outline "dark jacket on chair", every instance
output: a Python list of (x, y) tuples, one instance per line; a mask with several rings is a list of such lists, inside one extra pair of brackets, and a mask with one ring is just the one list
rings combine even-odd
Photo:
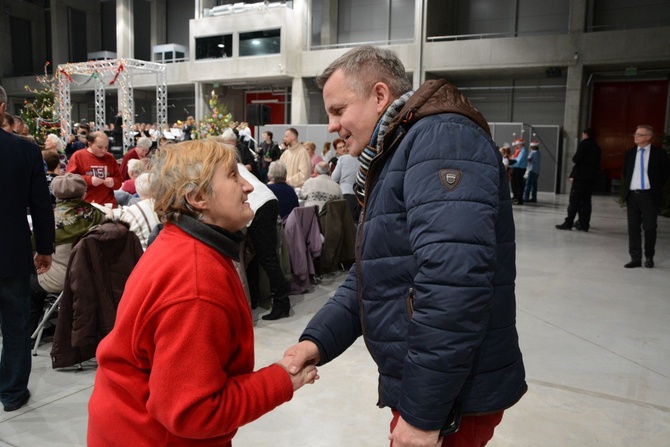
[(325, 203), (319, 215), (319, 221), (322, 233), (324, 237), (323, 246), (321, 256), (321, 267), (324, 272), (331, 272), (337, 270), (341, 263), (351, 264), (355, 258), (355, 249), (356, 229), (346, 200), (332, 200)]
[(71, 366), (94, 357), (98, 342), (110, 332), (114, 325), (117, 307), (123, 292), (127, 279), (143, 252), (139, 239), (124, 223), (108, 220), (88, 231), (74, 247), (70, 257), (51, 354), (53, 368), (57, 368)]

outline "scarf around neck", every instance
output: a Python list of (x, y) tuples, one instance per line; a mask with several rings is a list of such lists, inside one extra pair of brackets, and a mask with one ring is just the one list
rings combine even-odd
[(369, 145), (365, 147), (363, 151), (358, 158), (360, 165), (353, 188), (356, 198), (363, 207), (365, 198), (365, 181), (372, 159), (379, 153), (381, 144), (392, 120), (396, 117), (415, 91), (411, 90), (395, 100), (386, 110), (378, 122), (372, 135)]
[(216, 250), (223, 255), (233, 259), (238, 262), (240, 261), (240, 254), (239, 245), (243, 238), (242, 233), (232, 233), (218, 226), (204, 223), (188, 215), (181, 215), (178, 221), (172, 221), (176, 226), (191, 236)]

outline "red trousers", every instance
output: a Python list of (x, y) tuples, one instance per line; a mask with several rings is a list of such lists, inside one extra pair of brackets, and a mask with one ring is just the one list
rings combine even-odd
[[(459, 429), (456, 433), (444, 437), (442, 442), (441, 447), (484, 447), (493, 436), (495, 427), (501, 422), (503, 415), (503, 411), (496, 413), (477, 416), (462, 416)], [(399, 414), (396, 410), (392, 410), (393, 416), (390, 426), (392, 433), (398, 421)]]

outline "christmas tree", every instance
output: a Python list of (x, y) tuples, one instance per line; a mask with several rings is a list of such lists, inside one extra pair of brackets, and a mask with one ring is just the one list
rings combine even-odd
[(21, 113), (21, 117), (29, 128), (29, 132), (36, 140), (39, 145), (43, 145), (47, 135), (52, 133), (60, 136), (60, 122), (56, 113), (55, 96), (56, 83), (55, 78), (47, 76), (47, 68), (50, 62), (47, 62), (44, 67), (45, 75), (42, 77), (38, 76), (37, 81), (43, 86), (42, 89), (31, 89), (27, 84), (24, 88), (35, 95), (33, 101), (24, 100), (24, 107)]
[(221, 135), (229, 126), (233, 116), (229, 113), (225, 104), (219, 102), (217, 93), (213, 89), (209, 103), (210, 113), (203, 118), (199, 123), (196, 134), (192, 136), (194, 138), (203, 139), (207, 137), (208, 135), (217, 136)]

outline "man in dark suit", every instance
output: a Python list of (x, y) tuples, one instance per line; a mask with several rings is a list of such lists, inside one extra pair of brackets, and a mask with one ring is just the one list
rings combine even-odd
[[(0, 400), (5, 411), (14, 411), (26, 404), (30, 396), (27, 386), (31, 369), (31, 356), (30, 352), (31, 336), (29, 324), (30, 314), (30, 274), (42, 274), (50, 269), (55, 235), (54, 215), (43, 166), (43, 160), (37, 145), (0, 129), (0, 159), (4, 160), (7, 166), (0, 178), (0, 190), (5, 192), (3, 216), (0, 220), (0, 303), (0, 318), (3, 343), (0, 373)], [(0, 123), (5, 115), (7, 99), (5, 90), (0, 86)], [(36, 255), (33, 257), (30, 228), (26, 214), (29, 207), (34, 229)]]
[[(562, 224), (556, 225), (556, 228), (562, 230), (570, 230), (573, 226), (578, 230), (585, 231), (589, 231), (592, 206), (591, 197), (595, 185), (600, 164), (601, 154), (601, 149), (595, 141), (592, 128), (585, 128), (582, 133), (582, 140), (578, 145), (577, 150), (572, 160), (574, 165), (570, 175), (570, 180), (572, 181), (567, 212), (567, 216)], [(574, 220), (577, 214), (579, 214), (579, 224)]]
[(653, 130), (651, 126), (645, 125), (639, 125), (634, 135), (635, 147), (626, 151), (624, 155), (623, 175), (624, 181), (624, 192), (627, 208), (630, 262), (623, 267), (630, 268), (640, 267), (642, 264), (641, 227), (644, 231), (645, 239), (644, 252), (646, 260), (645, 267), (654, 268), (655, 245), (657, 232), (657, 217), (662, 201), (662, 189), (670, 173), (670, 168), (667, 155), (664, 149), (652, 146)]

